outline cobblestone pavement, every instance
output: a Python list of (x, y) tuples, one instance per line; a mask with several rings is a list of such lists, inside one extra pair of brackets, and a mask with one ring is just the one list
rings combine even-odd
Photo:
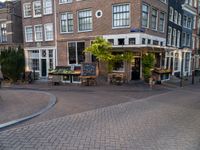
[(136, 100), (112, 106), (97, 109), (85, 112), (67, 116), (49, 121), (39, 123), (5, 131), (0, 133), (0, 149), (3, 150), (80, 150), (199, 150), (200, 146), (199, 142), (200, 136), (200, 99), (199, 86), (195, 86), (195, 90), (191, 87), (180, 89), (166, 93), (138, 100)]

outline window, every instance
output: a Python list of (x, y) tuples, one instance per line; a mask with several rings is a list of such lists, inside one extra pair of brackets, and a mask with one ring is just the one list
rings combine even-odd
[(68, 50), (69, 64), (82, 64), (80, 63), (84, 62), (85, 57), (83, 52), (85, 48), (85, 43), (83, 42), (72, 42), (68, 43)]
[(179, 53), (175, 53), (174, 67), (174, 70), (178, 70), (179, 68), (178, 64), (179, 66)]
[(142, 44), (146, 44), (146, 39), (144, 38), (142, 38)]
[(142, 27), (144, 27), (148, 28), (149, 26), (149, 6), (145, 4), (143, 4), (142, 7)]
[(191, 38), (190, 34), (187, 34), (186, 37), (186, 46), (190, 47), (191, 42)]
[(43, 34), (42, 25), (36, 25), (35, 28), (35, 41), (42, 41), (43, 39)]
[(172, 45), (175, 46), (176, 46), (176, 29), (173, 29), (172, 40)]
[(168, 31), (167, 44), (168, 45), (170, 46), (171, 44), (172, 31), (172, 28), (170, 27), (168, 27)]
[(47, 23), (49, 24), (45, 24), (44, 27), (45, 37), (45, 41), (52, 41), (54, 39), (53, 34), (53, 24), (51, 23)]
[(182, 17), (180, 13), (179, 12), (178, 19), (178, 25), (182, 26), (181, 25), (181, 23)]
[(32, 51), (28, 51), (28, 59), (29, 57), (28, 61), (28, 65), (30, 70), (40, 71), (39, 70), (39, 50), (30, 50)]
[(73, 14), (71, 13), (63, 13), (65, 14), (61, 14), (60, 23), (60, 32), (63, 33), (68, 33), (73, 32), (74, 25), (73, 22)]
[(60, 5), (61, 4), (66, 3), (72, 3), (74, 1), (72, 0), (59, 0)]
[(125, 43), (125, 39), (121, 38), (122, 39), (118, 39), (118, 45), (124, 45)]
[(185, 32), (181, 33), (183, 34), (182, 38), (183, 46), (186, 46), (186, 33)]
[(185, 53), (185, 71), (189, 71), (189, 65), (190, 57), (190, 53)]
[(122, 4), (118, 5), (113, 5), (113, 26), (114, 28), (129, 27), (130, 25), (130, 5), (128, 4)]
[(151, 25), (151, 26), (153, 30), (157, 30), (157, 19), (158, 13), (157, 15), (158, 11), (157, 10), (153, 8), (152, 11)]
[(148, 44), (151, 44), (151, 39), (148, 39)]
[(175, 9), (174, 16), (174, 23), (176, 23), (177, 25), (178, 21), (178, 13)]
[(92, 11), (90, 10), (82, 10), (78, 12), (78, 26), (79, 24), (78, 28), (79, 26), (79, 31), (91, 31), (92, 29)]
[(43, 0), (43, 13), (46, 14), (52, 14), (52, 0)]
[(2, 23), (1, 25), (0, 23), (0, 42), (7, 42), (7, 34), (6, 25), (7, 27), (6, 23)]
[(136, 43), (136, 38), (129, 38), (129, 45), (135, 45)]
[(196, 29), (196, 16), (194, 16), (193, 19), (193, 29)]
[(187, 27), (187, 16), (184, 15), (183, 20), (183, 26), (186, 27)]
[(108, 42), (112, 44), (113, 46), (114, 44), (114, 39), (108, 39)]
[(41, 17), (42, 13), (41, 5), (41, 1), (34, 1), (33, 4), (33, 16), (36, 17)]
[(26, 42), (32, 42), (33, 40), (33, 32), (32, 27), (25, 27), (25, 36)]
[(165, 13), (161, 12), (160, 14), (159, 25), (159, 30), (160, 32), (164, 32), (165, 18)]
[(189, 16), (187, 23), (187, 26), (190, 30), (192, 26), (192, 20)]
[(153, 40), (153, 45), (159, 45), (159, 41), (155, 40)]
[(172, 21), (173, 21), (173, 9), (174, 8), (170, 7), (169, 14), (169, 20)]
[(181, 35), (179, 29), (177, 32), (177, 47), (180, 47), (180, 43)]
[(31, 3), (25, 3), (23, 4), (24, 12), (24, 18), (29, 17), (31, 17)]

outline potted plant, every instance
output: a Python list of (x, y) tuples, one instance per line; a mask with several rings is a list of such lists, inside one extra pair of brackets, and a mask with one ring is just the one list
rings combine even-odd
[(151, 82), (152, 84), (152, 71), (154, 67), (155, 63), (155, 58), (154, 54), (150, 53), (146, 53), (148, 54), (143, 55), (142, 61), (143, 71), (143, 76), (145, 81), (150, 83)]

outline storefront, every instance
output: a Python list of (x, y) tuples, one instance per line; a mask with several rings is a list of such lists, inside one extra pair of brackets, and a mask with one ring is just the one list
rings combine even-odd
[(56, 64), (56, 51), (55, 47), (47, 47), (43, 48), (31, 48), (27, 49), (25, 48), (26, 67), (26, 71), (30, 71), (35, 72), (36, 76), (36, 78), (46, 78), (48, 75), (48, 71), (54, 68), (55, 68)]

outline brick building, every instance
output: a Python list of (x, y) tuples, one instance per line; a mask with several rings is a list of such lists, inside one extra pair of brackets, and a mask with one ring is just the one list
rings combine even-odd
[(22, 24), (21, 9), (21, 5), (19, 1), (15, 1), (11, 2), (0, 2), (0, 50), (1, 48), (12, 47), (17, 47), (20, 45), (22, 46), (23, 41), (22, 30)]
[(93, 60), (91, 55), (82, 53), (85, 48), (91, 44), (95, 37), (100, 36), (112, 43), (113, 47), (113, 52), (122, 54), (127, 51), (131, 51), (135, 57), (130, 64), (125, 62), (118, 63), (114, 68), (114, 72), (124, 73), (128, 80), (136, 80), (142, 78), (142, 64), (141, 57), (149, 52), (155, 52), (157, 61), (156, 67), (162, 67), (163, 53), (165, 51), (166, 39), (167, 17), (168, 5), (166, 0), (108, 0), (98, 0), (88, 1), (58, 0), (56, 4), (56, 23), (58, 24), (57, 29), (57, 53), (58, 65), (80, 65), (83, 61), (92, 62)]
[(55, 30), (56, 26), (54, 23), (55, 22), (54, 1), (52, 0), (21, 0), (21, 5), (23, 9), (23, 21), (24, 45), (26, 60), (26, 71), (35, 71), (40, 78), (46, 78), (48, 74), (48, 70), (55, 67), (56, 65), (56, 34)]

